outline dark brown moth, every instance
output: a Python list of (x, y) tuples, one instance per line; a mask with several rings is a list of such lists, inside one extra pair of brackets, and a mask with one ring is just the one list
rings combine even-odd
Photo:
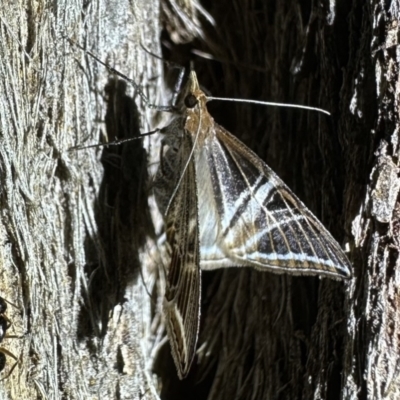
[(201, 271), (225, 267), (253, 267), (258, 270), (283, 273), (326, 276), (337, 279), (351, 277), (350, 262), (337, 242), (317, 219), (266, 164), (240, 141), (213, 120), (206, 108), (207, 97), (200, 89), (195, 72), (191, 72), (177, 100), (177, 115), (171, 124), (160, 131), (164, 135), (159, 167), (155, 181), (155, 194), (158, 206), (165, 218), (167, 241), (171, 258), (164, 304), (167, 331), (179, 377), (184, 378), (188, 373), (195, 354), (199, 328), (201, 281)]

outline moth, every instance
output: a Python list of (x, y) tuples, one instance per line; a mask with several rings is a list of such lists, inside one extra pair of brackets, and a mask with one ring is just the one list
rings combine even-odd
[(191, 71), (177, 99), (176, 115), (170, 124), (160, 131), (163, 135), (159, 169), (156, 174), (154, 189), (157, 204), (164, 217), (167, 241), (171, 258), (163, 307), (166, 320), (166, 328), (179, 378), (183, 379), (188, 373), (195, 354), (199, 328), (201, 285), (201, 271), (227, 267), (252, 267), (258, 270), (279, 273), (318, 275), (339, 279), (351, 278), (350, 262), (337, 242), (318, 220), (270, 168), (253, 152), (229, 132), (215, 122), (206, 109), (207, 97), (200, 88), (195, 72)]

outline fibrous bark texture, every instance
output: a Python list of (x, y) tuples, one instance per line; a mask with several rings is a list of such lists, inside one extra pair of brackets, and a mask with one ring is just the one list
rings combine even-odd
[[(135, 77), (146, 92), (157, 100), (154, 89), (161, 76), (159, 61), (144, 51), (140, 44), (159, 54), (159, 4), (150, 1), (139, 4), (126, 1), (95, 2), (41, 1), (3, 2), (0, 12), (0, 137), (1, 270), (1, 295), (17, 307), (9, 306), (7, 314), (13, 324), (6, 333), (19, 338), (5, 338), (2, 345), (20, 360), (9, 378), (0, 383), (0, 399), (108, 399), (157, 398), (155, 383), (149, 368), (151, 355), (157, 341), (150, 331), (151, 300), (143, 283), (149, 280), (148, 268), (140, 275), (140, 255), (138, 249), (146, 246), (146, 235), (152, 236), (152, 225), (146, 219), (146, 189), (140, 180), (147, 161), (142, 142), (114, 151), (97, 148), (78, 150), (72, 147), (96, 144), (148, 130), (150, 115), (141, 105), (140, 99), (135, 103), (133, 89), (117, 82), (109, 71), (67, 39), (71, 39), (130, 77)], [(5, 376), (13, 364), (12, 357), (7, 357)], [(152, 89), (148, 86), (149, 78), (153, 79)], [(140, 218), (133, 212), (141, 208)]]

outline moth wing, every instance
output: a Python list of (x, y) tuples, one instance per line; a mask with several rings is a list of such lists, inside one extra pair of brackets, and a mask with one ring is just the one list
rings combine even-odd
[[(205, 143), (203, 156), (207, 159), (208, 173), (203, 175), (203, 181), (199, 180), (198, 185), (200, 191), (202, 186), (212, 188), (214, 201), (206, 210), (200, 203), (199, 215), (202, 250), (201, 268), (205, 270), (231, 266), (251, 266), (261, 270), (268, 269), (274, 272), (286, 272), (294, 274), (316, 274), (339, 278), (347, 278), (351, 276), (349, 261), (338, 243), (318, 220), (267, 165), (254, 153), (225, 129), (215, 124), (214, 137)], [(214, 233), (210, 235), (204, 227), (218, 216), (218, 223), (213, 225)]]
[[(179, 377), (183, 379), (187, 374), (195, 354), (199, 327), (201, 275), (199, 264), (199, 243), (198, 210), (195, 167), (192, 159), (188, 164), (175, 194), (171, 200), (166, 215), (166, 225), (167, 239), (171, 252), (171, 259), (163, 307), (166, 320), (167, 333), (170, 341), (173, 358), (177, 368)], [(182, 164), (186, 164), (191, 150), (191, 140), (183, 138), (183, 143), (177, 155)], [(185, 165), (181, 165), (178, 171), (184, 171)]]

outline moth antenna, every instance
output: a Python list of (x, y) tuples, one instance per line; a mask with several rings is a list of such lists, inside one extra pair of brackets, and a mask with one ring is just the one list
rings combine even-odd
[(119, 71), (104, 62), (100, 59), (94, 54), (88, 50), (84, 49), (80, 44), (67, 37), (65, 38), (73, 45), (77, 47), (83, 51), (98, 62), (98, 63), (102, 65), (112, 73), (120, 77), (130, 83), (141, 98), (148, 108), (158, 110), (156, 111), (173, 112), (174, 108), (171, 106), (166, 106), (158, 105), (151, 103), (148, 98), (144, 93), (141, 88), (135, 81)]
[(138, 136), (124, 139), (116, 140), (111, 142), (99, 144), (90, 145), (86, 146), (79, 146), (81, 145), (71, 147), (67, 150), (69, 151), (76, 150), (80, 150), (99, 147), (110, 146), (119, 145), (123, 143), (130, 142), (130, 141), (142, 139), (143, 137), (151, 135), (156, 133), (160, 131), (160, 129), (157, 129), (152, 131), (141, 134)]
[(245, 100), (240, 99), (230, 98), (224, 98), (209, 96), (211, 97), (207, 97), (208, 102), (209, 101), (214, 100), (234, 102), (246, 103), (262, 105), (279, 107), (294, 108), (319, 112), (331, 116), (330, 112), (320, 108), (314, 107), (295, 104), (286, 103), (270, 102), (253, 100), (243, 99)]

